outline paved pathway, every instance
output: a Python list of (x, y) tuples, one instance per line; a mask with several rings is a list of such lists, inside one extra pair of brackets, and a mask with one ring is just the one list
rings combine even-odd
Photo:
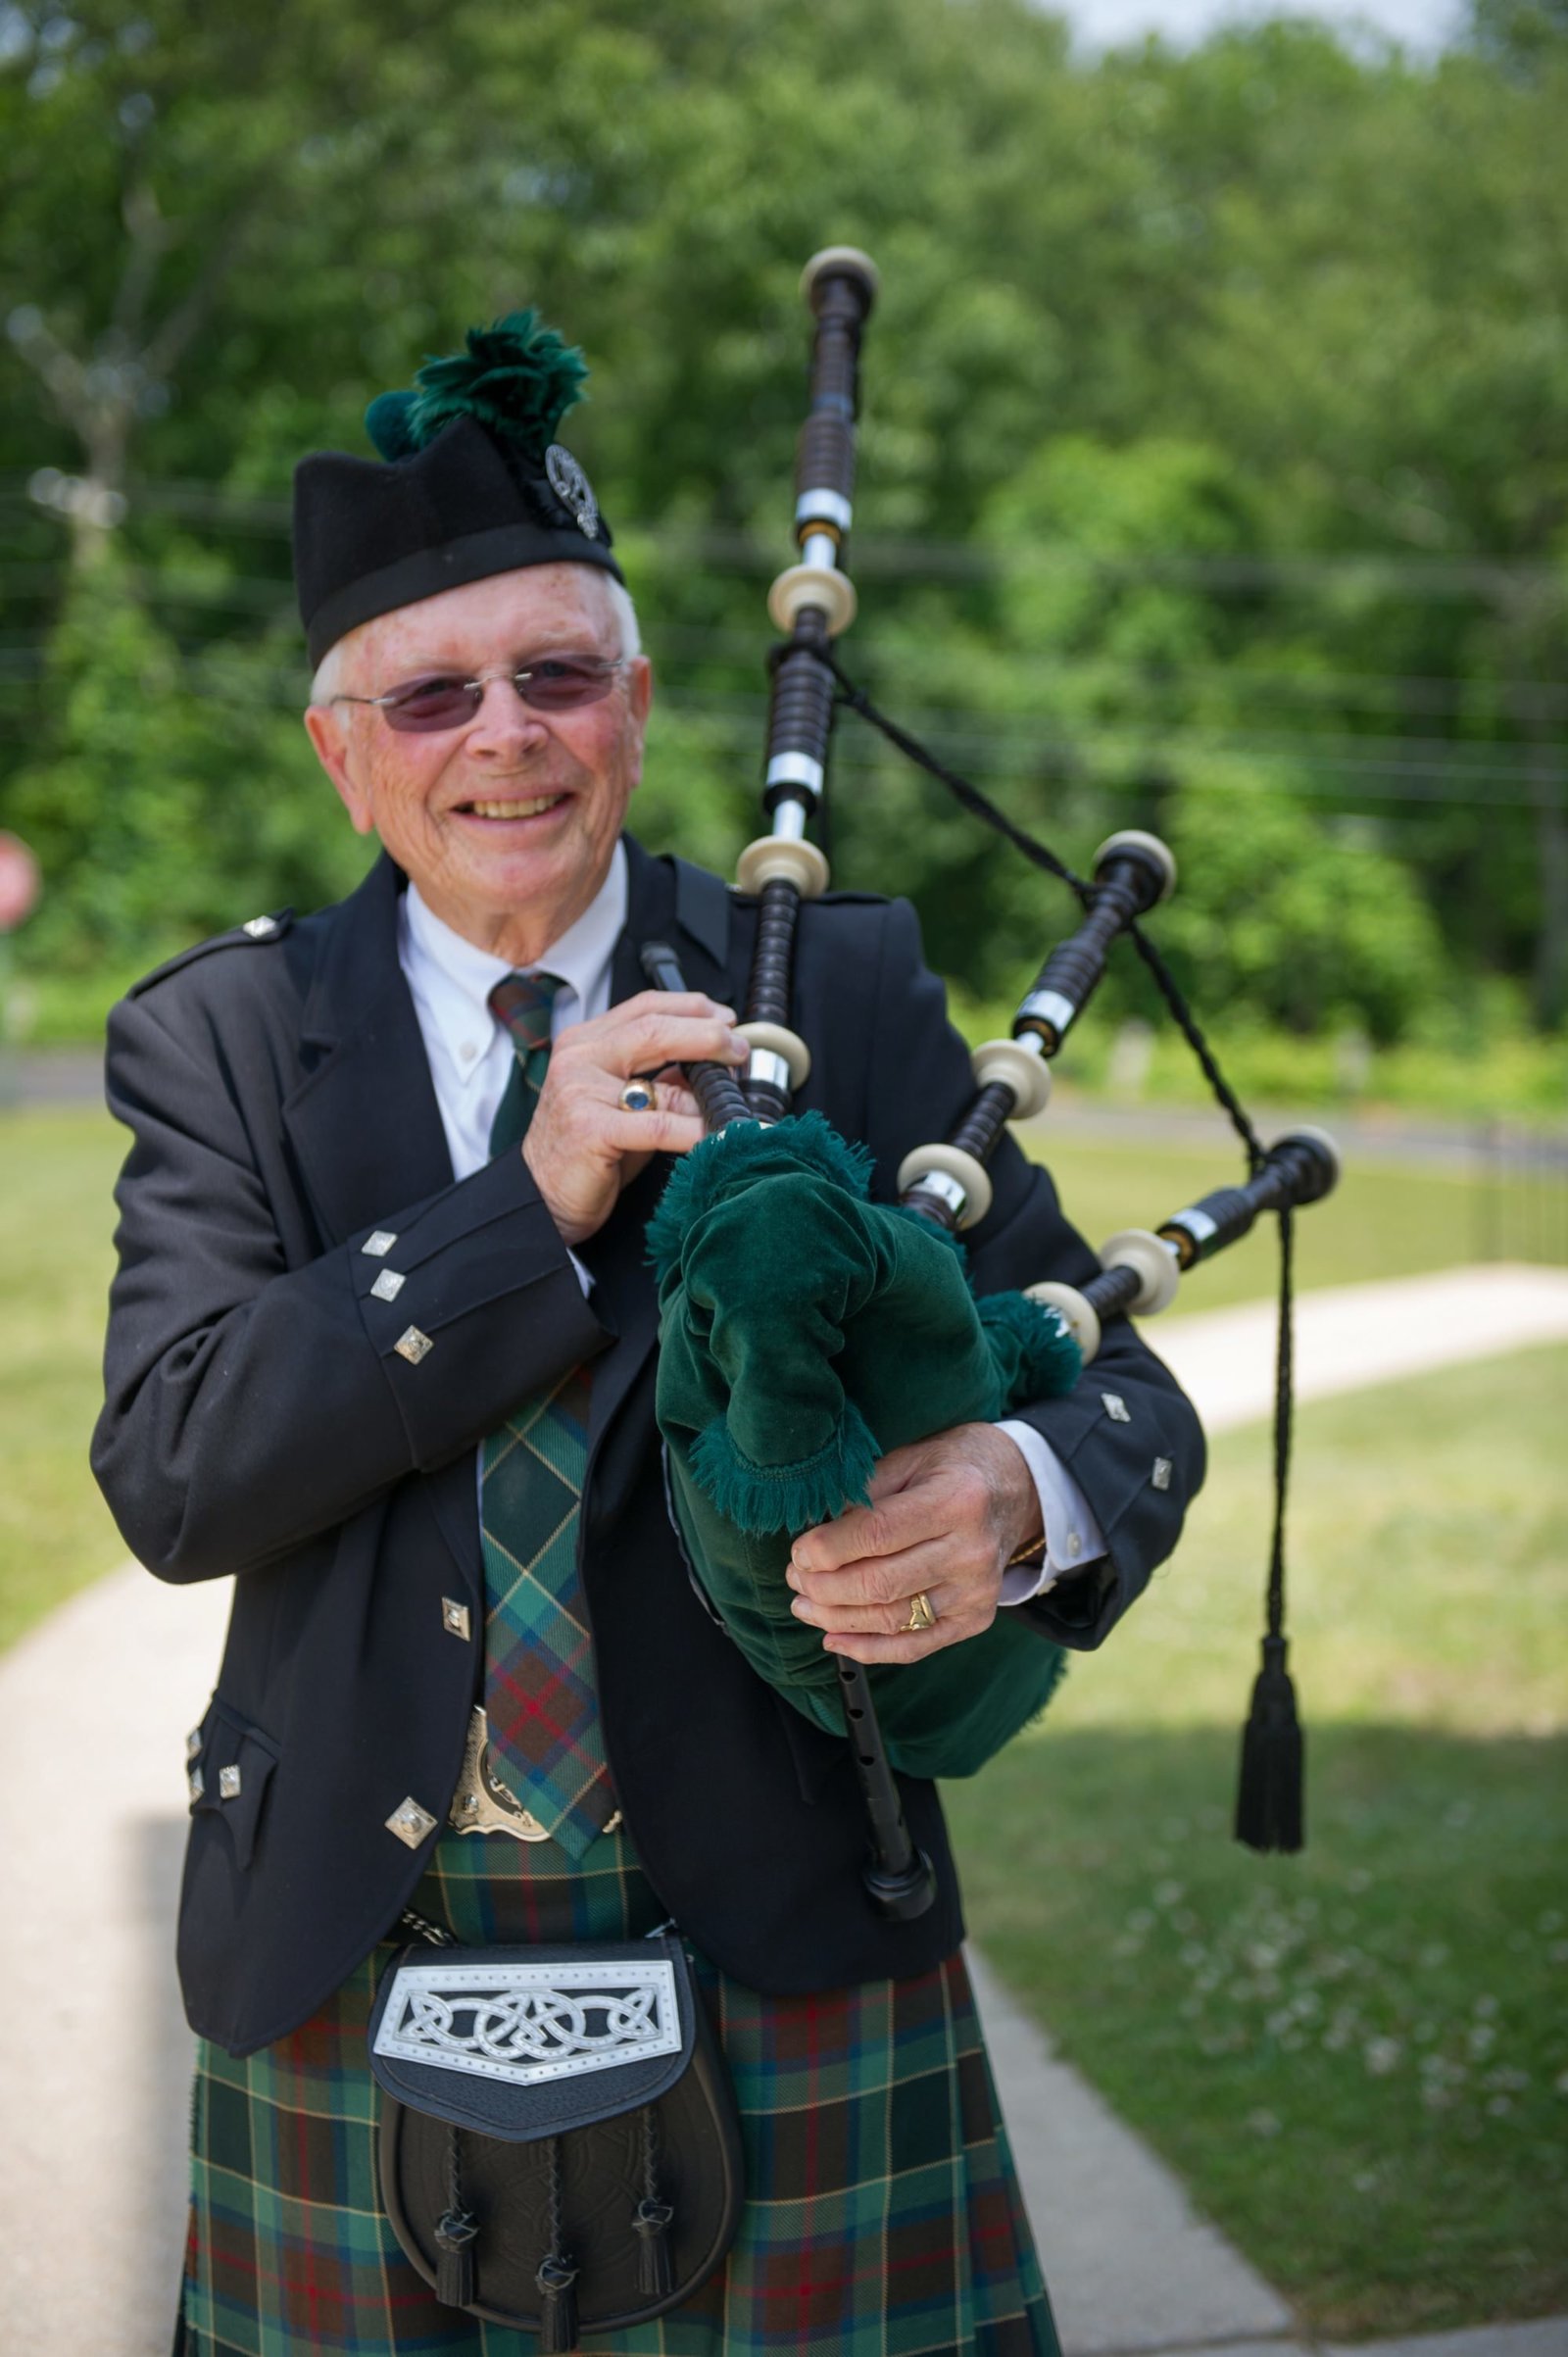
[[(203, 1709), (220, 1645), (227, 1597), (221, 1585), (170, 1591), (128, 1565), (70, 1601), (0, 1660), (0, 1792), (6, 1795), (9, 1904), (0, 1953), (0, 2357), (166, 2357), (183, 2214), (185, 2115), (189, 2050), (168, 1949), (183, 1830), (183, 1733)], [(1186, 2357), (1223, 2349), (1226, 2357), (1297, 2357), (1304, 2347), (1287, 2305), (1193, 2209), (1178, 2183), (1021, 2015), (979, 1966), (983, 2000), (1018, 2159), (1069, 2357)], [(1312, 1296), (1301, 1304), (1300, 1388), (1307, 1397), (1568, 1335), (1568, 1273), (1490, 1268)], [(1217, 1429), (1266, 1412), (1273, 1314), (1262, 1307), (1169, 1318), (1153, 1337)], [(1429, 2338), (1408, 2346), (1413, 2357), (1568, 2357), (1568, 2320)], [(85, 1690), (97, 1695), (93, 1751), (82, 1751), (71, 1698)], [(1409, 1332), (1423, 1338), (1415, 1353), (1390, 1339)]]

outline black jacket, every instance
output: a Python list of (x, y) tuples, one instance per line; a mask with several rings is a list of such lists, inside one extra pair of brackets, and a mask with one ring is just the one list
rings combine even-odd
[[(351, 899), (313, 916), (207, 943), (140, 984), (111, 1016), (108, 1099), (135, 1138), (117, 1192), (122, 1216), (94, 1468), (129, 1547), (158, 1576), (177, 1583), (238, 1573), (228, 1643), (203, 1737), (179, 1925), (180, 1971), (192, 2025), (240, 2053), (304, 2021), (392, 1925), (425, 1863), (386, 1827), (407, 1796), (443, 1819), (481, 1675), (483, 1584), (473, 1449), (521, 1396), (595, 1360), (582, 1548), (610, 1766), (636, 1848), (663, 1901), (702, 1949), (748, 1986), (783, 1993), (926, 1970), (962, 1937), (956, 1890), (934, 1789), (906, 1783), (910, 1829), (940, 1869), (940, 1902), (915, 1924), (886, 1924), (862, 1896), (863, 1823), (844, 1743), (817, 1731), (755, 1677), (692, 1592), (665, 1517), (653, 1410), (655, 1307), (642, 1232), (667, 1165), (654, 1163), (581, 1252), (597, 1282), (584, 1294), (519, 1154), (455, 1184), (413, 1004), (396, 958), (397, 870), (385, 857)], [(946, 1133), (973, 1087), (906, 905), (838, 894), (804, 910), (794, 1004), (816, 1061), (800, 1100), (874, 1149), (883, 1193), (908, 1148)], [(1108, 1539), (1110, 1559), (1016, 1614), (1018, 1641), (1096, 1646), (1172, 1547), (1203, 1467), (1198, 1421), (1164, 1368), (1123, 1323), (1072, 1396), (1026, 1410), (1081, 1482)], [(636, 946), (673, 928), (691, 985), (740, 1003), (757, 912), (710, 876), (629, 846), (631, 908), (612, 974), (616, 1000), (642, 987)], [(980, 1290), (1094, 1272), (1094, 1257), (1059, 1213), (1050, 1181), (1006, 1143), (995, 1157), (995, 1207), (970, 1239)], [(412, 1324), (434, 1346), (417, 1365), (393, 1349)], [(445, 1597), (469, 1605), (470, 1641), (447, 1632)], [(407, 1279), (394, 1301), (370, 1292), (386, 1267)], [(1151, 1484), (1157, 1455), (1174, 1461), (1168, 1489)], [(221, 1767), (240, 1767), (239, 1794), (222, 1796)], [(376, 1229), (397, 1239), (381, 1256), (363, 1249)]]

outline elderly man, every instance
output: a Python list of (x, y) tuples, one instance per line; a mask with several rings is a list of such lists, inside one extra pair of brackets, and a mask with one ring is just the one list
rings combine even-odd
[[(621, 829), (639, 775), (652, 682), (609, 537), (581, 471), (557, 443), (562, 347), (523, 321), (469, 339), (470, 383), (505, 359), (513, 393), (412, 415), (409, 394), (371, 408), (380, 462), (323, 455), (299, 469), (295, 556), (316, 681), (306, 726), (354, 825), (383, 847), (363, 887), (314, 917), (264, 916), (175, 960), (135, 989), (111, 1022), (110, 1102), (130, 1128), (96, 1468), (129, 1545), (170, 1581), (239, 1575), (218, 1691), (188, 1744), (193, 1821), (178, 1931), (182, 1983), (199, 2045), (191, 2232), (178, 2343), (195, 2357), (283, 2357), (318, 2350), (508, 2357), (537, 2342), (441, 2299), (399, 2248), (378, 2189), (366, 2019), (404, 1908), (474, 1943), (634, 1938), (672, 1918), (690, 1944), (737, 2095), (748, 2199), (724, 2265), (682, 2306), (590, 2345), (702, 2357), (789, 2348), (1007, 2357), (1056, 2346), (963, 1973), (956, 1882), (932, 1788), (905, 1779), (907, 1818), (938, 1870), (938, 1903), (910, 1924), (878, 1917), (858, 1873), (865, 1834), (847, 1752), (756, 1676), (693, 1588), (667, 1520), (653, 1417), (655, 1308), (642, 1233), (670, 1162), (702, 1135), (680, 1062), (745, 1057), (734, 1029), (756, 907), (681, 861), (650, 859)], [(957, 1644), (1008, 1609), (1020, 1643), (1097, 1646), (1171, 1547), (1202, 1467), (1197, 1423), (1164, 1370), (1123, 1327), (1077, 1392), (887, 1456), (872, 1500), (796, 1544), (799, 1615), (858, 1660), (902, 1662)], [(945, 1129), (969, 1084), (907, 908), (847, 894), (811, 906), (800, 937), (798, 1021), (816, 1058), (804, 1101), (872, 1147), (884, 1189), (908, 1147)], [(1093, 1268), (1041, 1173), (1004, 1147), (973, 1261), (981, 1290)], [(637, 988), (639, 943), (678, 940), (692, 991), (666, 998)], [(929, 1595), (935, 1628), (906, 1628), (914, 1592)]]

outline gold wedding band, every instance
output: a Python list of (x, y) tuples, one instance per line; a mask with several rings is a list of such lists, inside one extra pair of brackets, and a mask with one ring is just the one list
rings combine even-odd
[(634, 1076), (626, 1081), (619, 1093), (617, 1103), (621, 1109), (632, 1112), (642, 1112), (651, 1109), (656, 1102), (655, 1091), (649, 1082)]
[(909, 1600), (909, 1617), (901, 1627), (901, 1633), (921, 1633), (935, 1626), (937, 1618), (927, 1594), (922, 1591), (914, 1594)]

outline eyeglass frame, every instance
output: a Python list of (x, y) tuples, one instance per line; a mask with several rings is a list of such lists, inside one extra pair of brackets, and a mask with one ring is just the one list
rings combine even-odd
[[(347, 703), (384, 711), (417, 688), (447, 682), (466, 690), (479, 690), (479, 699), (466, 718), (397, 733), (443, 733), (473, 724), (482, 709), (484, 688), (493, 680), (508, 679), (526, 708), (532, 712), (549, 712), (552, 708), (533, 705), (519, 683), (527, 679), (545, 663), (570, 661), (604, 682), (606, 695), (615, 674), (626, 669), (632, 659), (624, 656), (614, 658), (551, 656), (536, 659), (536, 665), (490, 665), (460, 680), (455, 673), (434, 672), (421, 679), (419, 675), (375, 697), (358, 696), (339, 691), (327, 699), (331, 705)], [(605, 699), (601, 694), (554, 709), (561, 712), (578, 711)]]

